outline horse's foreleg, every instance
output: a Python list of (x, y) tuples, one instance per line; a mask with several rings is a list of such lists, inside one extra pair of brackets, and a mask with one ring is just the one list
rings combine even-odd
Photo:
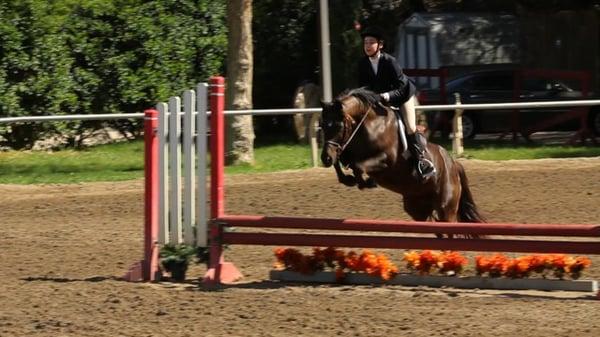
[(352, 165), (352, 170), (355, 177), (356, 178), (357, 186), (360, 189), (369, 188), (373, 188), (377, 187), (377, 185), (372, 177), (369, 176), (359, 169), (353, 166)]
[(357, 180), (355, 176), (350, 175), (346, 175), (343, 171), (338, 161), (333, 165), (338, 179), (338, 181), (346, 186), (350, 186), (351, 187), (356, 185), (357, 184)]
[(370, 175), (370, 173), (378, 172), (388, 168), (387, 160), (387, 156), (384, 152), (376, 156), (368, 159), (354, 164), (352, 168), (357, 181), (358, 187), (359, 189), (370, 188), (374, 188), (378, 186), (375, 181)]
[(388, 157), (387, 154), (382, 152), (378, 155), (355, 164), (356, 168), (369, 175), (371, 172), (376, 172), (381, 171), (389, 167), (387, 161)]
[(420, 196), (405, 196), (403, 200), (404, 206), (404, 211), (412, 217), (414, 221), (427, 221), (433, 219), (433, 212), (434, 210), (432, 202), (432, 197), (429, 195), (424, 195)]

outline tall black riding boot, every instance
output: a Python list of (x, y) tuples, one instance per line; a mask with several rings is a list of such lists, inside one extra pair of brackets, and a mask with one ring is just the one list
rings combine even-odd
[(425, 181), (436, 174), (436, 170), (434, 165), (429, 159), (425, 158), (425, 155), (427, 142), (422, 133), (416, 132), (415, 134), (411, 134), (407, 135), (408, 143), (408, 147), (411, 154), (413, 158), (414, 168), (417, 176), (421, 181)]

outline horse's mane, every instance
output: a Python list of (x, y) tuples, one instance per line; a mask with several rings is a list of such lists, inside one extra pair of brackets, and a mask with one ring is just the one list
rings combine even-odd
[(336, 101), (341, 103), (341, 101), (347, 97), (351, 96), (357, 98), (362, 105), (364, 112), (370, 108), (374, 108), (376, 110), (383, 105), (387, 105), (387, 103), (382, 99), (380, 95), (372, 91), (365, 88), (364, 86), (360, 88), (346, 90), (339, 95), (336, 99)]

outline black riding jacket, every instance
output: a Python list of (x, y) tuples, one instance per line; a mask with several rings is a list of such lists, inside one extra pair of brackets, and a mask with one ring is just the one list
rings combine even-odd
[(366, 55), (360, 59), (358, 64), (359, 82), (359, 87), (364, 87), (379, 94), (388, 92), (390, 99), (390, 104), (399, 107), (415, 94), (416, 89), (414, 85), (402, 71), (395, 58), (387, 53), (382, 52), (379, 61), (377, 74), (375, 74), (372, 67), (369, 59)]

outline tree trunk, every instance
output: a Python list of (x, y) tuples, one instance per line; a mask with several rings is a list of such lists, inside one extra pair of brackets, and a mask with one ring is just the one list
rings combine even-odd
[[(252, 109), (253, 50), (252, 35), (252, 0), (229, 0), (227, 4), (227, 19), (229, 28), (226, 83), (226, 110)], [(255, 138), (251, 114), (242, 116), (231, 116), (226, 119), (227, 126), (226, 141), (227, 146), (225, 160), (227, 165), (242, 163), (252, 164), (254, 160), (253, 146)]]

